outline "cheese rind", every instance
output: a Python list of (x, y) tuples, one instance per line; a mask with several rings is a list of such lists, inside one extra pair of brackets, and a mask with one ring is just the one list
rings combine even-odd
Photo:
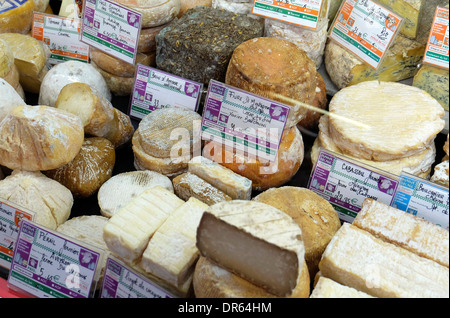
[(0, 2), (0, 33), (16, 33), (25, 34), (30, 31), (32, 23), (33, 15), (33, 10), (35, 10), (35, 4), (33, 0), (18, 1), (16, 0), (11, 0), (9, 1), (4, 1)]
[(118, 3), (128, 7), (142, 14), (142, 21), (141, 26), (144, 28), (153, 27), (165, 24), (171, 21), (176, 18), (180, 11), (180, 0), (117, 0)]
[(427, 92), (439, 102), (446, 111), (449, 111), (449, 70), (447, 70), (437, 67), (431, 65), (423, 64), (419, 69), (415, 76), (414, 76), (412, 85), (421, 89)]
[(328, 245), (319, 264), (321, 274), (339, 283), (356, 289), (376, 297), (385, 298), (449, 298), (449, 269), (436, 262), (419, 256), (405, 249), (383, 241), (377, 238), (368, 232), (348, 223), (344, 223)]
[(0, 122), (7, 114), (10, 110), (17, 106), (26, 105), (25, 101), (23, 99), (16, 91), (11, 85), (2, 78), (0, 78)]
[(147, 245), (151, 237), (172, 212), (185, 202), (168, 190), (160, 186), (156, 186), (146, 190), (132, 200), (113, 215), (103, 229), (103, 237), (109, 249), (115, 254), (127, 262), (134, 262), (141, 256)]
[(351, 287), (340, 284), (328, 278), (324, 277), (320, 277), (317, 282), (317, 283), (311, 293), (310, 298), (372, 298), (374, 297), (362, 292), (357, 290)]
[(405, 36), (414, 40), (417, 36), (419, 31), (419, 20), (421, 12), (423, 6), (426, 1), (424, 0), (379, 0), (380, 4), (383, 5), (392, 10), (402, 17), (404, 21), (402, 26), (399, 32)]
[(192, 274), (194, 269), (194, 264), (199, 255), (196, 245), (196, 234), (197, 228), (203, 213), (209, 206), (195, 198), (191, 198), (173, 212), (168, 217), (151, 238), (142, 256), (141, 266), (146, 271), (176, 286), (182, 286)]
[(258, 202), (241, 200), (235, 200), (219, 203), (209, 207), (204, 213), (197, 231), (197, 246), (202, 256), (208, 257), (225, 268), (276, 295), (283, 297), (289, 296), (297, 285), (304, 262), (304, 248), (301, 229), (290, 216), (279, 210), (266, 204)]

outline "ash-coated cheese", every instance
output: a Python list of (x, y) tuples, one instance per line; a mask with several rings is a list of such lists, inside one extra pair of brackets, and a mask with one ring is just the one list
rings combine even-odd
[(116, 0), (116, 2), (132, 9), (140, 13), (141, 13), (142, 21), (141, 25), (143, 29), (144, 28), (159, 26), (167, 23), (171, 21), (176, 18), (179, 13), (180, 9), (180, 0)]
[(324, 64), (327, 72), (334, 85), (339, 89), (365, 81), (375, 80), (386, 81), (400, 81), (414, 76), (417, 71), (417, 67), (421, 62), (423, 58), (425, 50), (425, 45), (416, 41), (407, 38), (399, 34), (394, 40), (387, 52), (383, 60), (376, 70), (369, 66), (350, 52), (331, 40), (328, 40), (324, 54)]
[(325, 277), (320, 277), (317, 282), (317, 283), (311, 293), (310, 298), (372, 298), (374, 297), (362, 292), (357, 290), (351, 287), (343, 285)]
[(292, 218), (285, 213), (269, 205), (260, 202), (241, 200), (233, 200), (219, 203), (211, 206), (204, 212), (197, 230), (197, 246), (201, 255), (213, 260), (214, 262), (258, 286), (279, 297), (286, 297), (292, 294), (299, 281), (304, 264), (304, 255), (305, 251), (300, 227)]
[[(382, 161), (404, 158), (422, 151), (434, 140), (436, 135), (441, 132), (445, 125), (444, 116), (444, 111), (440, 104), (426, 92), (418, 88), (404, 84), (392, 82), (367, 81), (343, 89), (334, 95), (329, 104), (330, 117), (329, 122), (329, 132), (338, 148), (344, 152), (355, 157), (369, 160)], [(342, 118), (355, 121), (350, 123)]]
[[(428, 178), (436, 157), (436, 148), (434, 140), (426, 146), (424, 150), (410, 156), (404, 158), (382, 161), (368, 160), (351, 156), (346, 154), (347, 157), (361, 163), (393, 174), (399, 176), (403, 171), (423, 178)], [(317, 160), (319, 153), (320, 147), (338, 154), (343, 154), (334, 142), (329, 132), (329, 116), (323, 115), (319, 121), (319, 131), (318, 136), (314, 142), (311, 152), (311, 159), (314, 165)]]
[(47, 177), (39, 171), (33, 171), (13, 170), (11, 174), (4, 179), (0, 181), (0, 197), (18, 205), (35, 213), (33, 221), (50, 229), (54, 230), (68, 219), (71, 213), (74, 201), (73, 196), (69, 189), (52, 179)]
[(24, 105), (14, 107), (0, 123), (0, 164), (11, 169), (21, 169), (29, 171), (38, 171), (56, 169), (68, 163), (73, 160), (80, 150), (84, 139), (84, 131), (79, 117), (68, 112), (47, 106), (32, 106)]
[(173, 192), (173, 186), (171, 181), (168, 177), (156, 172), (148, 170), (143, 171), (130, 171), (117, 174), (113, 176), (101, 185), (97, 195), (100, 212), (102, 215), (108, 218), (112, 216), (131, 200), (146, 190), (157, 185), (161, 186), (169, 191)]
[(412, 85), (421, 89), (427, 92), (437, 100), (447, 112), (449, 110), (449, 71), (442, 68), (437, 67), (430, 65), (422, 64), (413, 79)]
[(354, 220), (352, 224), (387, 242), (391, 243), (406, 249), (418, 255), (434, 261), (448, 268), (449, 264), (449, 231), (426, 220), (414, 215), (387, 205), (369, 198), (364, 200), (360, 210)]
[(328, 245), (322, 257), (319, 267), (322, 276), (329, 278), (339, 283), (356, 289), (376, 297), (385, 298), (449, 298), (449, 269), (436, 262), (419, 256), (405, 249), (377, 238), (368, 232), (348, 223), (344, 223)]
[(247, 200), (251, 199), (252, 189), (252, 181), (245, 177), (241, 176), (229, 169), (214, 161), (202, 156), (195, 156), (188, 163), (188, 171), (191, 173), (196, 175), (225, 193), (234, 199)]
[(3, 118), (7, 115), (10, 110), (17, 106), (26, 105), (25, 101), (9, 83), (2, 78), (0, 78), (0, 123)]
[[(308, 109), (296, 103), (290, 102), (293, 100), (311, 105), (316, 95), (316, 68), (315, 64), (307, 55), (304, 50), (300, 49), (297, 45), (287, 40), (271, 37), (258, 37), (241, 43), (234, 51), (231, 58), (226, 72), (225, 83), (232, 86), (278, 101), (291, 107), (288, 118), (286, 122), (286, 129), (296, 125), (306, 113)], [(286, 96), (289, 101), (285, 100)]]
[(189, 10), (181, 17), (160, 31), (156, 37), (157, 47), (156, 64), (157, 68), (172, 74), (208, 85), (211, 79), (224, 82), (227, 66), (234, 49), (241, 43), (252, 38), (263, 36), (263, 22), (241, 14), (234, 13), (221, 9), (217, 9), (207, 6), (198, 6)]
[(7, 1), (0, 1), (0, 33), (18, 33), (25, 34), (30, 31), (32, 23), (33, 17), (33, 12), (36, 6), (35, 5), (34, 0), (27, 0), (23, 1), (15, 0), (11, 0)]
[(62, 63), (57, 64), (51, 68), (42, 80), (38, 101), (39, 105), (45, 105), (53, 107), (58, 96), (62, 88), (66, 85), (73, 82), (80, 82), (85, 83), (94, 88), (107, 99), (111, 101), (111, 92), (109, 89), (105, 80), (96, 68), (90, 64), (78, 61), (67, 61)]
[(155, 186), (141, 193), (125, 205), (110, 218), (103, 229), (103, 237), (109, 249), (116, 255), (125, 261), (131, 263), (135, 261), (141, 256), (147, 245), (151, 237), (172, 212), (185, 202), (180, 199), (172, 192), (160, 186)]
[(182, 286), (192, 275), (195, 263), (199, 256), (199, 252), (196, 246), (196, 234), (199, 223), (204, 211), (208, 208), (208, 205), (195, 198), (191, 198), (173, 212), (167, 218), (152, 236), (142, 256), (141, 267), (146, 271), (176, 286)]

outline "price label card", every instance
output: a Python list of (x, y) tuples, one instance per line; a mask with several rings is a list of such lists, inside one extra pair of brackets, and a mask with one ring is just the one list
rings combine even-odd
[(79, 40), (81, 21), (75, 17), (75, 19), (47, 14), (38, 12), (34, 12), (33, 17), (32, 32), (32, 36), (38, 40), (43, 42), (49, 47), (51, 54), (49, 58), (49, 63), (53, 65), (70, 60), (74, 60), (89, 63), (89, 46)]
[(219, 82), (211, 79), (208, 89), (203, 111), (202, 122), (202, 140), (212, 140), (244, 154), (273, 162), (276, 160), (281, 138), (289, 113), (290, 107), (282, 104)]
[(437, 7), (434, 18), (429, 37), (423, 61), (426, 63), (441, 67), (448, 70), (449, 68), (449, 9)]
[(134, 86), (131, 98), (129, 115), (139, 119), (156, 109), (171, 107), (184, 107), (192, 110), (197, 111), (203, 86), (203, 84), (188, 80), (144, 65), (138, 64), (136, 69)]
[(24, 219), (21, 223), (12, 263), (8, 278), (8, 282), (16, 288), (39, 298), (85, 298), (92, 297), (101, 268), (99, 265), (102, 261), (102, 250), (91, 247), (87, 247), (53, 232), (30, 221)]
[(360, 0), (356, 1), (350, 0), (345, 0), (341, 6), (331, 27), (330, 28), (329, 37), (345, 48), (353, 53), (370, 66), (375, 69), (379, 66), (386, 53), (397, 33), (400, 29), (403, 22), (403, 18), (376, 3), (370, 0)]
[(427, 220), (444, 228), (449, 229), (449, 189), (407, 173), (402, 173), (400, 177), (400, 183), (394, 200), (392, 206), (396, 208), (407, 212)]
[(97, 48), (111, 55), (131, 64), (135, 64), (135, 60), (137, 52), (137, 48), (141, 27), (141, 14), (126, 7), (119, 5), (116, 1), (100, 0), (85, 0), (83, 3), (81, 41)]
[(157, 286), (152, 282), (131, 270), (120, 261), (111, 256), (107, 259), (101, 294), (101, 298), (173, 298), (174, 296)]
[(14, 253), (14, 248), (18, 235), (20, 223), (23, 219), (33, 220), (34, 216), (33, 212), (27, 210), (17, 206), (17, 205), (7, 201), (0, 198), (0, 266), (9, 269), (12, 261), (12, 257)]
[(293, 24), (313, 29), (317, 29), (318, 23), (325, 0), (283, 0), (279, 1), (275, 0), (254, 0), (252, 11), (253, 14), (284, 21)]
[(331, 203), (338, 213), (340, 220), (351, 223), (361, 209), (363, 202), (366, 198), (371, 198), (377, 201), (390, 205), (394, 199), (395, 194), (398, 187), (398, 180), (386, 173), (386, 175), (372, 170), (368, 167), (353, 162), (346, 159), (345, 156), (341, 156), (327, 150), (321, 149), (315, 166), (313, 170), (309, 181), (308, 188), (321, 196)]

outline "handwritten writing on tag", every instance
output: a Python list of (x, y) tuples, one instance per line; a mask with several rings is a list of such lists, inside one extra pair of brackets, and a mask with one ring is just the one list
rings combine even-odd
[(352, 222), (361, 208), (365, 198), (370, 198), (382, 202), (388, 205), (392, 202), (398, 186), (398, 181), (388, 175), (384, 175), (359, 164), (346, 160), (345, 156), (339, 156), (329, 151), (321, 149), (315, 166), (312, 172), (309, 183), (308, 188), (323, 197), (333, 205), (337, 211), (342, 221)]

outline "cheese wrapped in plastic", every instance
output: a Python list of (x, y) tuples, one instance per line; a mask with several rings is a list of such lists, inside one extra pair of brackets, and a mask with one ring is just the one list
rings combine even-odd
[(7, 32), (25, 34), (30, 31), (32, 23), (33, 15), (33, 10), (35, 10), (35, 4), (34, 0), (27, 0), (23, 1), (17, 0), (10, 0), (6, 1), (0, 1), (0, 33), (9, 33)]

